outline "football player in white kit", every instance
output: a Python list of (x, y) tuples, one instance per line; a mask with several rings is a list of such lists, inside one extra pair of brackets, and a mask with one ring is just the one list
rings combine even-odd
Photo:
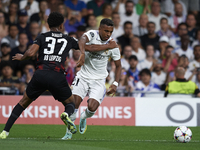
[[(79, 132), (82, 134), (84, 134), (87, 128), (86, 119), (92, 117), (95, 113), (99, 106), (102, 102), (104, 98), (105, 94), (110, 95), (110, 94), (114, 95), (116, 91), (120, 77), (121, 73), (121, 62), (120, 57), (121, 59), (120, 51), (118, 47), (111, 49), (106, 49), (102, 51), (94, 52), (89, 52), (85, 50), (85, 45), (103, 45), (107, 44), (111, 39), (112, 41), (111, 35), (113, 31), (113, 24), (112, 20), (108, 19), (102, 19), (100, 25), (99, 30), (90, 30), (82, 35), (79, 41), (79, 48), (81, 52), (86, 51), (82, 53), (76, 66), (81, 66), (81, 70), (77, 74), (72, 84), (72, 91), (75, 101), (75, 112), (70, 117), (71, 121), (75, 121), (76, 117), (76, 113), (78, 110), (80, 104), (86, 95), (88, 94), (89, 97), (88, 102), (88, 106), (85, 111), (81, 113), (80, 117)], [(108, 75), (107, 68), (107, 64), (110, 57), (114, 60), (115, 66), (116, 64), (115, 80), (106, 93), (105, 80)], [(65, 135), (62, 139), (66, 140), (67, 139), (72, 139), (72, 135), (68, 130)]]

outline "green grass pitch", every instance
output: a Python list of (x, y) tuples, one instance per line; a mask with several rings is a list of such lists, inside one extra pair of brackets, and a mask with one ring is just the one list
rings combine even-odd
[[(200, 150), (200, 127), (191, 127), (193, 134), (192, 139), (190, 143), (178, 143), (173, 140), (173, 133), (176, 127), (145, 127), (123, 126), (89, 126), (86, 132), (83, 136), (78, 132), (74, 135), (72, 140), (66, 140), (68, 141), (61, 140), (65, 133), (65, 125), (19, 125), (15, 124), (11, 130), (8, 138), (4, 140), (0, 140), (0, 150), (49, 150), (178, 150)], [(0, 130), (4, 129), (4, 125), (0, 124)]]

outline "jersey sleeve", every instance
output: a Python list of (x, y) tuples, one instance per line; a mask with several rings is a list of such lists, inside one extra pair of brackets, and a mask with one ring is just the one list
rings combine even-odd
[(112, 51), (111, 58), (115, 61), (119, 60), (121, 57), (119, 48), (115, 48), (110, 51)]
[(90, 30), (87, 32), (83, 34), (86, 35), (88, 38), (90, 42), (93, 38), (94, 39), (96, 32), (95, 34), (95, 30)]
[(40, 40), (44, 37), (43, 36), (41, 33), (40, 36), (39, 34), (33, 42), (33, 44), (36, 44), (40, 46), (42, 44), (41, 41), (43, 40)]
[(78, 50), (79, 49), (78, 40), (75, 38), (71, 37), (72, 47), (73, 49)]

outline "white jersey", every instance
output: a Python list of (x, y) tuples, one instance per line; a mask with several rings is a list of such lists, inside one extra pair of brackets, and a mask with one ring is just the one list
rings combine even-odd
[[(115, 61), (119, 60), (121, 57), (119, 48), (113, 48), (115, 49), (111, 49), (97, 52), (85, 52), (85, 62), (81, 69), (77, 74), (77, 76), (80, 76), (84, 78), (93, 79), (104, 79), (108, 76), (107, 67), (108, 60), (110, 57)], [(101, 45), (106, 44), (113, 38), (110, 38), (106, 41), (102, 41), (100, 37), (99, 32), (98, 30), (90, 30), (84, 34), (88, 37), (89, 41), (87, 44), (88, 45), (96, 44)]]

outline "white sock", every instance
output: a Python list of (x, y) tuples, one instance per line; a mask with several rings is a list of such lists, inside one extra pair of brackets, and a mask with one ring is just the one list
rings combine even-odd
[(5, 131), (5, 132), (8, 137), (9, 133), (10, 132), (8, 132), (4, 130), (2, 131)]
[(80, 118), (81, 116), (81, 119), (84, 119), (92, 117), (95, 113), (97, 111), (93, 112), (92, 113), (89, 109), (88, 111), (88, 108), (81, 114)]

